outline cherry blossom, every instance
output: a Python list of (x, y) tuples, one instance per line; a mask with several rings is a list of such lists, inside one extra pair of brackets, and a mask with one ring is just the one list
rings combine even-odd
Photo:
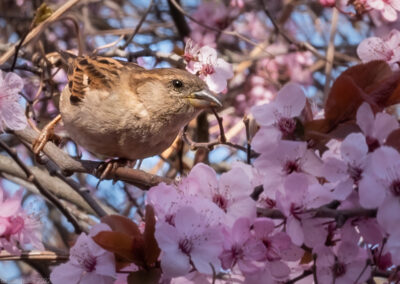
[[(195, 178), (186, 178), (176, 187), (162, 183), (155, 187), (151, 188), (147, 196), (147, 202), (152, 205), (155, 209), (157, 217), (173, 226), (175, 225), (175, 218), (177, 213), (181, 208), (189, 206), (194, 209), (197, 213), (202, 215), (203, 217), (209, 224), (218, 225), (225, 223), (226, 218), (226, 214), (219, 205), (218, 202), (214, 202), (211, 195), (204, 196), (198, 192), (201, 185)], [(217, 197), (215, 201), (219, 200)]]
[(400, 2), (397, 0), (368, 0), (368, 5), (372, 8), (380, 11), (383, 17), (388, 21), (396, 21), (397, 19), (397, 11), (400, 11)]
[(297, 122), (295, 118), (301, 114), (306, 102), (306, 98), (300, 86), (295, 83), (288, 83), (279, 91), (274, 101), (270, 103), (253, 107), (251, 111), (261, 128), (253, 139), (252, 146), (255, 150), (262, 153), (265, 151), (273, 151), (273, 145), (276, 145), (278, 140), (282, 137), (286, 137), (291, 135), (296, 131)]
[(258, 270), (258, 268), (254, 262), (264, 260), (267, 253), (267, 250), (261, 239), (253, 237), (250, 230), (252, 223), (249, 218), (238, 218), (234, 224), (230, 232), (225, 232), (224, 250), (220, 256), (223, 269), (232, 269), (236, 264), (243, 273), (251, 273)]
[(324, 163), (321, 169), (320, 175), (326, 178), (329, 182), (336, 183), (334, 186), (335, 190), (333, 194), (336, 200), (345, 200), (350, 195), (355, 184), (357, 186), (362, 177), (362, 175), (367, 163), (368, 146), (365, 137), (360, 133), (352, 133), (345, 138), (340, 147), (341, 159), (331, 157), (327, 157), (324, 161)]
[(307, 209), (317, 208), (332, 201), (332, 198), (329, 191), (317, 183), (310, 184), (308, 177), (302, 173), (293, 173), (286, 178), (284, 184), (284, 190), (276, 193), (277, 206), (286, 217), (286, 227), (287, 233), (291, 238), (292, 242), (297, 245), (302, 245), (304, 241), (304, 230), (302, 222), (303, 218), (310, 218), (309, 214), (305, 214)]
[(18, 93), (23, 89), (24, 83), (22, 79), (17, 74), (10, 72), (11, 73), (6, 73), (0, 70), (0, 132), (4, 132), (5, 128), (9, 128), (13, 130), (20, 130), (25, 128), (27, 124), (26, 115), (25, 117), (24, 110), (18, 102), (19, 97)]
[(198, 57), (198, 61), (193, 64), (193, 70), (188, 69), (193, 73), (197, 74), (206, 82), (211, 91), (218, 93), (226, 89), (227, 85), (227, 80), (233, 77), (232, 66), (224, 60), (218, 57), (217, 52), (214, 48), (208, 46), (204, 46), (199, 50)]
[(365, 39), (361, 42), (357, 48), (357, 53), (360, 58), (363, 62), (368, 62), (374, 60), (384, 60), (395, 69), (398, 69), (398, 64), (400, 61), (400, 31), (396, 30), (392, 30), (388, 35), (382, 38), (376, 37), (372, 37)]
[(320, 283), (335, 283), (339, 284), (356, 283), (363, 283), (370, 277), (370, 268), (366, 262), (367, 258), (366, 251), (362, 249), (352, 242), (343, 241), (335, 250), (335, 253), (330, 247), (320, 246), (313, 251), (319, 256), (316, 261), (317, 269), (317, 278)]
[(102, 231), (106, 231), (111, 229), (106, 225), (102, 223), (94, 226), (91, 228), (89, 235), (82, 233), (78, 238), (74, 246), (70, 250), (70, 256), (69, 261), (54, 268), (50, 276), (51, 282), (55, 284), (60, 283), (80, 283), (84, 284), (101, 283), (114, 283), (117, 276), (115, 268), (115, 263), (114, 254), (103, 249), (95, 243), (91, 237), (92, 237)]
[(215, 271), (219, 271), (221, 266), (220, 261), (218, 257), (222, 251), (223, 238), (221, 228), (217, 226), (210, 226), (206, 219), (199, 214), (191, 207), (183, 207), (177, 212), (173, 226), (165, 222), (158, 222), (156, 226), (156, 232), (155, 234), (158, 244), (162, 251), (161, 260), (161, 266), (163, 271), (166, 275), (171, 277), (182, 276), (188, 274), (192, 268), (191, 262), (197, 271), (207, 274), (211, 274)]
[(280, 130), (284, 134), (291, 134), (295, 129), (296, 123), (294, 118), (300, 115), (306, 103), (306, 98), (301, 86), (295, 83), (288, 83), (279, 91), (274, 101), (273, 102), (252, 108), (252, 112), (258, 123), (262, 126), (273, 126)]
[[(363, 207), (370, 208), (375, 208), (381, 206), (387, 209), (389, 204), (383, 205), (382, 204), (386, 197), (389, 197), (388, 202), (397, 200), (399, 196), (400, 180), (400, 155), (398, 151), (390, 147), (383, 146), (374, 151), (371, 155), (369, 163), (361, 180), (359, 186), (360, 203)], [(388, 217), (392, 216), (396, 212), (386, 212), (390, 215)]]
[(398, 123), (396, 119), (392, 116), (386, 113), (382, 112), (377, 113), (375, 117), (369, 104), (364, 102), (359, 108), (357, 112), (357, 123), (360, 127), (366, 137), (366, 141), (370, 152), (374, 151), (378, 146), (383, 145), (388, 135), (394, 130), (398, 127)]
[(216, 204), (226, 215), (225, 221), (228, 226), (232, 226), (236, 219), (240, 217), (246, 217), (252, 219), (256, 218), (256, 210), (255, 201), (251, 199), (250, 195), (253, 190), (249, 179), (245, 172), (240, 168), (234, 168), (228, 172), (221, 175), (221, 176), (218, 182), (216, 172), (211, 167), (200, 163), (195, 166), (185, 181), (186, 183), (190, 183), (192, 190), (197, 187), (197, 192), (194, 192), (194, 194), (202, 196)]
[[(264, 190), (263, 195), (274, 200), (276, 192), (277, 192), (283, 189), (284, 182), (287, 177), (294, 173), (306, 173), (304, 174), (315, 172), (322, 164), (321, 160), (317, 157), (315, 153), (307, 148), (307, 144), (304, 142), (291, 141), (287, 140), (281, 140), (271, 154), (263, 154), (259, 157), (258, 157), (254, 163), (255, 167), (263, 173), (263, 182)], [(316, 178), (311, 175), (307, 175), (312, 180)]]

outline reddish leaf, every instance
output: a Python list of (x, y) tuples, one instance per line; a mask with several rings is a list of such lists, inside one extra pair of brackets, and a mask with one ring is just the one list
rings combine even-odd
[(392, 131), (387, 138), (386, 141), (385, 145), (390, 146), (400, 151), (400, 129), (395, 129), (397, 130)]
[(372, 61), (367, 63), (354, 66), (349, 68), (340, 75), (334, 83), (328, 96), (325, 108), (325, 120), (320, 120), (307, 122), (305, 126), (305, 131), (307, 137), (328, 133), (337, 128), (339, 124), (350, 121), (354, 119), (359, 106), (364, 102), (369, 103), (374, 111), (380, 111), (387, 107), (400, 101), (400, 72), (393, 72), (387, 63), (383, 61)]
[(157, 242), (155, 238), (155, 226), (156, 222), (154, 210), (152, 206), (151, 205), (147, 205), (146, 207), (145, 222), (146, 223), (144, 233), (143, 235), (145, 244), (145, 256), (146, 264), (149, 266), (156, 262), (160, 254), (160, 250), (158, 246)]
[(123, 262), (127, 261), (132, 262), (141, 267), (146, 267), (144, 245), (144, 241), (142, 236), (136, 237), (119, 232), (103, 231), (93, 237), (94, 241), (99, 245), (106, 250), (114, 253), (123, 259), (119, 260)]
[(129, 261), (133, 261), (134, 257), (133, 252), (134, 244), (133, 237), (126, 234), (119, 232), (103, 231), (93, 237), (93, 240), (100, 246), (106, 250), (114, 253)]
[(102, 218), (101, 221), (106, 224), (110, 226), (113, 231), (118, 232), (124, 233), (133, 237), (134, 236), (139, 236), (142, 234), (141, 233), (136, 223), (135, 223), (130, 219), (120, 215), (109, 215)]

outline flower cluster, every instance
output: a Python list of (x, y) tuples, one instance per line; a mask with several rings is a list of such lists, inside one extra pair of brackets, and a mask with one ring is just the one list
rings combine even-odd
[(23, 193), (21, 189), (11, 197), (6, 197), (5, 193), (0, 187), (0, 250), (5, 250), (13, 254), (20, 254), (22, 248), (26, 245), (32, 245), (35, 249), (44, 250), (39, 234), (39, 230), (40, 224), (35, 217), (28, 215), (21, 206), (22, 196)]
[[(292, 265), (308, 254), (317, 255), (316, 274), (321, 283), (330, 283), (335, 279), (340, 283), (362, 283), (369, 278), (372, 265), (399, 265), (397, 238), (400, 232), (396, 225), (400, 220), (400, 153), (394, 148), (387, 146), (388, 136), (400, 127), (394, 117), (384, 112), (374, 113), (368, 103), (361, 104), (356, 114), (356, 123), (361, 132), (348, 134), (343, 140), (333, 139), (326, 144), (328, 148), (324, 150), (316, 150), (301, 139), (304, 134), (301, 130), (307, 122), (303, 113), (306, 106), (306, 97), (300, 85), (290, 82), (280, 90), (273, 102), (252, 108), (252, 112), (260, 127), (252, 142), (252, 148), (260, 154), (252, 166), (236, 163), (232, 169), (218, 178), (214, 170), (203, 164), (196, 165), (187, 177), (176, 186), (161, 184), (151, 189), (148, 194), (148, 203), (154, 206), (158, 220), (156, 226), (156, 238), (161, 250), (161, 266), (165, 277), (189, 276), (193, 269), (201, 274), (210, 275), (224, 271), (232, 275), (240, 275), (248, 283), (277, 283), (298, 275), (301, 271), (294, 269)], [(377, 210), (377, 218), (347, 217), (341, 221), (335, 214), (352, 208), (356, 211)], [(255, 202), (251, 197), (257, 184), (264, 189)], [(280, 212), (283, 222), (263, 216), (270, 216), (271, 212)], [(375, 255), (371, 247), (378, 247), (381, 254)], [(385, 236), (389, 237), (385, 246)]]
[(161, 258), (161, 265), (163, 272), (166, 277), (184, 276), (194, 269), (201, 273), (210, 275), (223, 269), (238, 270), (250, 281), (258, 281), (267, 275), (272, 279), (278, 280), (287, 278), (290, 272), (289, 267), (282, 260), (299, 260), (302, 255), (302, 250), (294, 246), (287, 234), (274, 228), (276, 223), (268, 218), (256, 218), (256, 202), (250, 197), (253, 187), (246, 173), (251, 168), (239, 164), (233, 169), (217, 178), (215, 171), (210, 167), (204, 164), (198, 164), (192, 170), (189, 175), (176, 186), (161, 184), (151, 189), (148, 194), (148, 203), (154, 206), (158, 219), (156, 227), (156, 239), (162, 251)]

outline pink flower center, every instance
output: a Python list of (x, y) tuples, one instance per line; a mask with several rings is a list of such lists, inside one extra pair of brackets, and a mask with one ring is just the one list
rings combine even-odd
[(183, 55), (184, 60), (189, 63), (190, 61), (194, 60), (194, 56), (190, 55), (192, 54), (186, 53)]
[(302, 207), (297, 205), (297, 204), (292, 203), (290, 209), (290, 213), (292, 214), (294, 218), (300, 221), (301, 219), (299, 215), (302, 213)]
[(243, 251), (242, 246), (238, 244), (234, 244), (231, 248), (232, 259), (233, 258), (235, 260), (243, 258)]
[(165, 217), (165, 222), (166, 222), (171, 225), (174, 226), (175, 226), (175, 221), (174, 223), (175, 215), (171, 214), (166, 214)]
[(214, 73), (215, 73), (215, 71), (214, 67), (210, 64), (207, 63), (202, 65), (201, 74), (206, 75), (210, 75)]
[(72, 257), (74, 257), (80, 265), (86, 272), (90, 272), (94, 271), (96, 267), (97, 261), (96, 257), (94, 256), (88, 251), (89, 249), (86, 244), (84, 246), (80, 247), (80, 250), (79, 250), (74, 253), (72, 253)]
[(283, 135), (288, 135), (293, 133), (296, 128), (296, 121), (292, 118), (287, 118), (283, 117), (279, 119), (278, 123), (278, 127), (280, 131), (281, 131)]
[(189, 255), (192, 249), (193, 245), (192, 243), (189, 239), (185, 238), (185, 239), (179, 241), (178, 247), (184, 254)]
[(301, 169), (299, 164), (297, 160), (293, 161), (287, 161), (283, 168), (283, 171), (288, 175), (294, 172), (300, 172)]
[(227, 209), (228, 203), (225, 197), (220, 194), (215, 194), (213, 197), (213, 202), (224, 211), (227, 212)]
[(90, 272), (94, 271), (96, 267), (97, 261), (96, 257), (92, 256), (87, 256), (89, 257), (84, 258), (82, 263), (83, 267), (86, 272)]
[(393, 194), (393, 195), (398, 196), (400, 196), (400, 181), (399, 179), (395, 179), (397, 180), (394, 180), (390, 186), (390, 189)]
[(335, 264), (332, 269), (333, 271), (333, 275), (334, 273), (335, 277), (339, 277), (345, 274), (346, 272), (346, 268), (344, 264), (338, 262), (336, 263)]
[(269, 208), (274, 208), (276, 205), (276, 201), (267, 197), (268, 198), (264, 198), (266, 199), (264, 200), (266, 204)]
[(349, 176), (353, 179), (354, 183), (357, 185), (360, 180), (361, 180), (363, 170), (357, 167), (348, 166), (348, 172)]

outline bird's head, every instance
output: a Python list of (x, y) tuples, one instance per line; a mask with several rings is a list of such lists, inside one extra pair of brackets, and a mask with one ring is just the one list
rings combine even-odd
[(209, 89), (204, 81), (198, 77), (184, 70), (172, 68), (159, 68), (161, 69), (146, 70), (147, 76), (142, 76), (143, 80), (140, 84), (142, 85), (138, 89), (138, 93), (141, 94), (147, 93), (147, 95), (143, 96), (149, 98), (151, 95), (151, 107), (159, 110), (167, 108), (180, 113), (197, 113), (201, 110), (210, 107), (222, 107), (221, 103)]

